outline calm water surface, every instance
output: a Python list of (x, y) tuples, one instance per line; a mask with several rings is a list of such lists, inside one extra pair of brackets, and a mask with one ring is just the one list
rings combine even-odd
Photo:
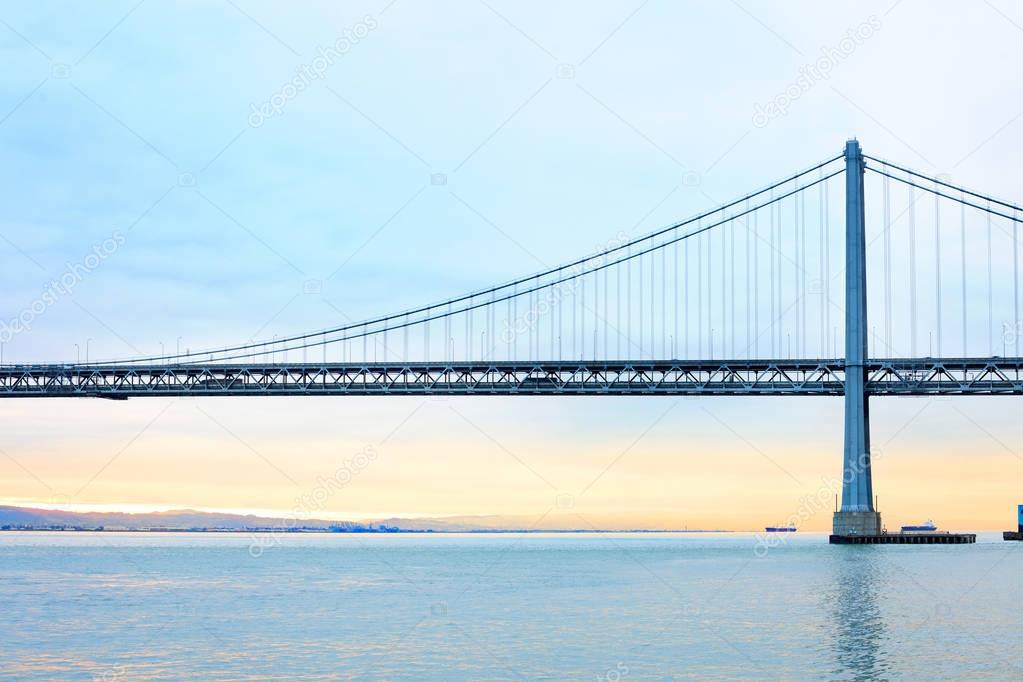
[(7, 680), (410, 680), (559, 680), (820, 679), (834, 680), (933, 679), (1021, 679), (1023, 543), (1003, 543), (997, 534), (981, 534), (975, 546), (831, 547), (822, 535), (799, 534), (766, 551), (753, 534), (299, 535), (253, 537), (241, 534), (16, 533), (0, 532), (0, 678)]

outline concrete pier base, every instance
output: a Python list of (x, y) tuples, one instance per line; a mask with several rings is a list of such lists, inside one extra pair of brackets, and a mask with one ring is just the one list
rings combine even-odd
[(844, 511), (838, 511), (833, 514), (833, 535), (840, 536), (872, 536), (879, 535), (882, 529), (880, 513), (875, 511), (860, 512)]

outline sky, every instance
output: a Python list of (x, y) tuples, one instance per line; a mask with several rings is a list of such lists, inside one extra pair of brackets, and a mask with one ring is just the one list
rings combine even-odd
[[(1000, 197), (1020, 200), (1017, 161), (1023, 141), (1023, 94), (1005, 83), (1023, 57), (1023, 10), (1009, 2), (753, 2), (410, 2), (132, 2), (83, 6), (44, 2), (0, 5), (0, 201), (0, 322), (6, 324), (41, 299), (51, 283), (98, 253), (70, 291), (59, 294), (3, 345), (3, 362), (38, 362), (141, 355), (298, 333), (451, 297), (578, 257), (618, 237), (643, 234), (837, 154), (854, 135), (868, 152)], [(827, 530), (841, 464), (841, 400), (817, 398), (398, 398), (69, 400), (5, 401), (0, 405), (0, 502), (76, 508), (197, 508), (302, 513), (320, 517), (495, 515), (535, 526), (753, 529), (798, 517), (804, 529)], [(1011, 528), (1023, 470), (1019, 398), (883, 398), (871, 402), (875, 492), (888, 527), (929, 518), (948, 528)], [(971, 319), (971, 354), (999, 351), (978, 346), (989, 326)], [(995, 260), (1005, 275), (1007, 236), (999, 233)], [(971, 302), (983, 282), (970, 274)]]

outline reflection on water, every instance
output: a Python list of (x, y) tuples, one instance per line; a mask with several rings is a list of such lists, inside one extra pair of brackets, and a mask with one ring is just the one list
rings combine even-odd
[(975, 545), (920, 547), (837, 547), (820, 534), (801, 533), (759, 554), (754, 534), (387, 534), (368, 536), (337, 534), (289, 534), (257, 558), (249, 554), (250, 537), (226, 534), (0, 533), (0, 682), (65, 680), (143, 681), (218, 680), (590, 680), (753, 680), (1022, 679), (1023, 672), (1012, 653), (1023, 648), (1017, 605), (1023, 601), (1023, 548), (993, 535)]
[(885, 591), (884, 552), (887, 548), (870, 546), (833, 546), (829, 563), (833, 573), (834, 588), (827, 596), (825, 607), (830, 616), (829, 629), (830, 643), (836, 662), (838, 679), (845, 679), (870, 681), (886, 679), (890, 676), (892, 667), (887, 646), (886, 626), (879, 603)]

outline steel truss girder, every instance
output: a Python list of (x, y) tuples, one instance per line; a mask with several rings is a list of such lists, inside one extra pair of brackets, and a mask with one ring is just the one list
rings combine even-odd
[[(718, 361), (528, 362), (319, 364), (230, 364), (117, 366), (21, 365), (0, 367), (0, 397), (100, 397), (114, 399), (151, 396), (436, 395), (798, 395), (839, 396), (844, 392), (845, 369), (843, 360), (722, 360)], [(866, 361), (867, 392), (872, 395), (1023, 395), (1023, 358), (992, 358), (956, 359), (882, 359)]]

